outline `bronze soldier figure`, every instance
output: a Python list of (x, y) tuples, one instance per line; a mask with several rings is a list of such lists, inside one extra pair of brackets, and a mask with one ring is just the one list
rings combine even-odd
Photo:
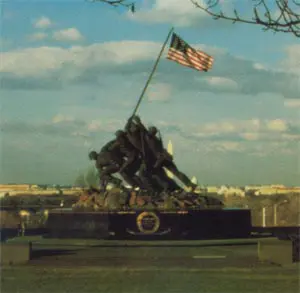
[(140, 189), (142, 184), (138, 177), (135, 174), (139, 168), (141, 162), (140, 158), (139, 153), (129, 141), (124, 131), (118, 130), (115, 134), (116, 138), (105, 145), (101, 149), (99, 154), (95, 153), (90, 153), (90, 157), (96, 161), (96, 166), (99, 172), (101, 187), (102, 188), (107, 185), (108, 182), (112, 182), (119, 185), (121, 184), (115, 180), (120, 180), (110, 176), (115, 173), (119, 173), (124, 180), (133, 188), (139, 187)]
[[(163, 190), (164, 192), (171, 191), (169, 192), (177, 191), (181, 191), (182, 189), (174, 180), (169, 177), (163, 167), (158, 168), (154, 169), (153, 170), (155, 179), (160, 181), (160, 184), (164, 186)], [(156, 178), (158, 177), (159, 179)]]
[(114, 156), (114, 154), (106, 150), (107, 146), (109, 145), (105, 145), (101, 150), (99, 153), (92, 151), (89, 154), (90, 161), (91, 160), (95, 160), (95, 165), (98, 171), (100, 182), (100, 191), (105, 191), (108, 183), (112, 183), (118, 185), (118, 187), (121, 183), (121, 180), (112, 176), (112, 174), (114, 174), (118, 172), (121, 166), (122, 162), (119, 158), (118, 156)]
[(155, 156), (156, 160), (153, 167), (156, 169), (164, 167), (174, 174), (183, 184), (189, 187), (193, 190), (198, 186), (191, 181), (183, 172), (179, 171), (173, 160), (173, 158), (166, 150), (163, 145), (162, 139), (157, 137), (158, 131), (156, 127), (152, 126), (147, 130), (145, 126), (141, 123), (140, 119), (136, 115), (135, 119), (140, 127), (144, 130), (145, 134), (145, 140), (146, 144), (149, 148), (154, 156)]
[(134, 124), (134, 119), (136, 116), (129, 118), (126, 125), (125, 126), (125, 130), (127, 137), (130, 142), (143, 156), (145, 155), (145, 151), (143, 141), (144, 133), (143, 128), (142, 130), (140, 126), (135, 123)]
[(111, 147), (112, 152), (116, 149), (120, 152), (125, 160), (120, 169), (119, 172), (126, 182), (134, 188), (138, 187), (142, 189), (142, 183), (140, 179), (136, 176), (136, 172), (139, 170), (141, 163), (141, 159), (140, 155), (138, 151), (131, 143), (128, 138), (124, 130), (119, 130), (115, 133), (116, 137), (116, 141)]
[(149, 153), (145, 147), (144, 136), (144, 132), (134, 121), (134, 117), (130, 117), (125, 127), (126, 135), (129, 141), (140, 154), (142, 162), (138, 172), (138, 176), (142, 182), (143, 188), (141, 189), (145, 189), (152, 193), (160, 192), (163, 188), (152, 178), (152, 170), (148, 167), (152, 164), (149, 164), (152, 158), (149, 158)]
[(96, 166), (98, 170), (100, 178), (100, 186), (103, 190), (110, 181), (120, 186), (121, 180), (112, 176), (112, 174), (119, 173), (126, 182), (134, 188), (137, 187), (148, 190), (150, 192), (159, 193), (163, 191), (173, 191), (181, 189), (174, 180), (168, 177), (164, 168), (170, 171), (187, 186), (193, 189), (196, 187), (184, 173), (180, 172), (174, 163), (172, 157), (165, 149), (161, 138), (157, 137), (157, 127), (152, 127), (146, 128), (143, 124), (138, 116), (133, 116), (128, 121), (124, 130), (118, 130), (115, 134), (116, 138), (103, 146), (99, 153), (91, 152), (89, 155), (91, 159), (96, 161)]
[(155, 175), (153, 171), (153, 168), (151, 168), (151, 165), (148, 160), (144, 158), (138, 173), (141, 180), (143, 184), (144, 189), (148, 191), (153, 194), (156, 194), (161, 192), (166, 188), (164, 183), (162, 183), (159, 177), (160, 176)]
[[(140, 171), (139, 174), (143, 181), (147, 183), (147, 189), (151, 189), (157, 192), (165, 191), (169, 190), (172, 191), (180, 189), (176, 182), (169, 178), (166, 173), (162, 166), (154, 167), (157, 160), (156, 155), (151, 148), (151, 146), (147, 140), (147, 136), (149, 135), (149, 132), (143, 124), (138, 116), (133, 116), (128, 122), (126, 126), (128, 133), (129, 138), (136, 147), (142, 154), (143, 159), (144, 163), (143, 167)], [(160, 142), (160, 149), (163, 148), (162, 142), (157, 139), (158, 142)], [(132, 122), (136, 122), (136, 124)]]

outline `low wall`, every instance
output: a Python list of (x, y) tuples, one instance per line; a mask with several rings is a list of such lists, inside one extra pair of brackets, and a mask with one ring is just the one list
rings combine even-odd
[(1, 243), (0, 259), (1, 265), (6, 265), (23, 264), (27, 263), (30, 260), (31, 256), (32, 247), (31, 243), (20, 244), (16, 243)]
[(260, 261), (269, 262), (281, 265), (289, 265), (300, 261), (299, 250), (299, 239), (287, 240), (279, 240), (276, 238), (272, 238), (268, 239), (263, 239), (258, 242), (258, 257)]
[(249, 237), (251, 230), (251, 218), (249, 210), (240, 210), (236, 209), (232, 210), (214, 210), (210, 209), (181, 211), (163, 210), (133, 210), (109, 212), (83, 212), (67, 211), (57, 209), (50, 211), (46, 226), (49, 232), (49, 237), (54, 238), (95, 238), (104, 239), (114, 235), (121, 238), (142, 237), (153, 237), (151, 236), (179, 238), (213, 239), (224, 238), (245, 238)]

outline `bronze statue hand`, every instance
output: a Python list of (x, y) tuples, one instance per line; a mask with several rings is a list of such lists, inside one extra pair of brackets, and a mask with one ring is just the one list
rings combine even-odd
[(158, 169), (158, 168), (160, 164), (160, 160), (157, 160), (155, 164), (153, 166), (154, 169)]
[(133, 118), (135, 121), (139, 123), (140, 121), (141, 123), (141, 120), (139, 116), (138, 115), (134, 115)]

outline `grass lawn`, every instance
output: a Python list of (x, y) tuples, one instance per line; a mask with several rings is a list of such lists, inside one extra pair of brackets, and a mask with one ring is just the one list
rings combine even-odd
[(1, 277), (1, 292), (6, 293), (28, 292), (29, 293), (53, 293), (68, 292), (76, 293), (95, 292), (120, 293), (124, 292), (133, 293), (131, 292), (148, 293), (152, 292), (159, 293), (172, 292), (192, 293), (196, 292), (205, 293), (212, 293), (216, 292), (223, 293), (244, 293), (248, 292), (263, 293), (298, 293), (300, 288), (299, 285), (299, 267), (293, 266), (286, 268), (277, 267), (260, 269), (188, 269), (178, 268), (160, 269), (156, 267), (135, 268), (117, 267), (113, 268), (97, 267), (69, 267), (37, 266), (27, 265), (16, 267), (6, 267), (2, 268)]

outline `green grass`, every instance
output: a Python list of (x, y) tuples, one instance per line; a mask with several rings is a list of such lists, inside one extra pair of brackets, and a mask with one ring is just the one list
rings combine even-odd
[[(261, 293), (298, 293), (300, 288), (299, 279), (299, 266), (293, 265), (283, 267), (272, 265), (251, 266), (251, 259), (256, 253), (256, 245), (238, 246), (218, 246), (206, 247), (205, 244), (209, 244), (222, 242), (234, 244), (237, 240), (193, 241), (180, 241), (171, 243), (176, 246), (156, 248), (154, 244), (171, 244), (167, 241), (116, 241), (112, 242), (103, 240), (66, 240), (44, 239), (40, 237), (25, 237), (13, 240), (11, 242), (32, 241), (37, 248), (53, 248), (67, 249), (68, 245), (77, 251), (75, 255), (69, 255), (45, 257), (27, 265), (7, 267), (2, 268), (1, 276), (2, 280), (1, 293), (60, 293), (64, 292), (77, 293), (93, 292), (118, 293), (129, 293), (133, 292), (144, 293), (175, 293)], [(225, 267), (211, 266), (205, 267), (206, 260), (191, 260), (193, 255), (228, 255), (228, 259), (225, 263)], [(234, 258), (247, 259), (244, 267), (234, 267)], [(116, 245), (112, 248), (106, 247), (99, 248), (92, 245), (104, 245), (107, 244)], [(105, 257), (114, 262), (105, 267)], [(176, 247), (177, 243), (191, 245), (190, 247)], [(153, 260), (153, 256), (165, 258), (162, 260)], [(143, 243), (141, 248), (129, 246)], [(130, 247), (117, 247), (126, 244)], [(168, 259), (175, 260), (170, 263)], [(38, 242), (44, 244), (39, 246)], [(254, 240), (248, 239), (245, 242)]]
[(6, 293), (36, 293), (46, 293), (50, 292), (57, 293), (66, 292), (83, 293), (87, 292), (126, 293), (137, 292), (141, 293), (162, 292), (173, 292), (192, 293), (197, 292), (206, 293), (245, 293), (250, 292), (261, 293), (295, 293), (299, 292), (299, 280), (297, 267), (284, 268), (276, 267), (272, 269), (262, 269), (258, 270), (246, 269), (212, 269), (208, 270), (202, 269), (186, 269), (180, 268), (160, 269), (155, 267), (137, 268), (128, 268), (124, 267), (116, 268), (92, 267), (61, 267), (21, 266), (19, 267), (7, 267), (2, 269), (2, 276), (1, 292)]

